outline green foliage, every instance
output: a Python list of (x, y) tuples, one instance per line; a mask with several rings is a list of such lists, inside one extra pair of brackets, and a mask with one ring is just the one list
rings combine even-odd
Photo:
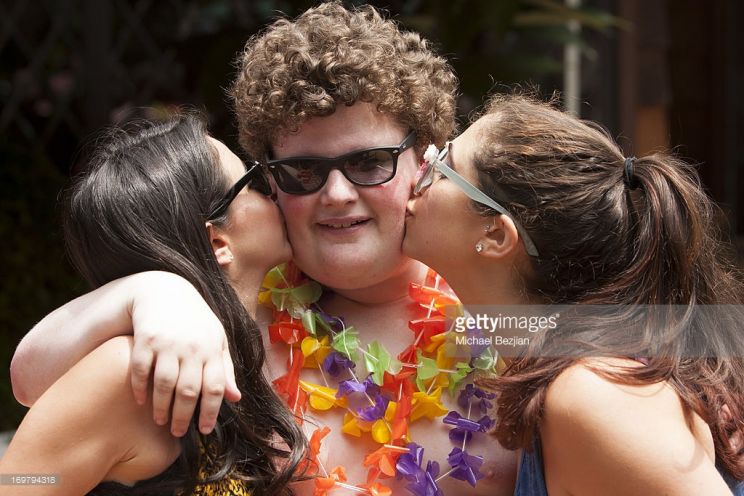
[(612, 27), (626, 27), (619, 19), (606, 12), (588, 7), (573, 9), (566, 6), (563, 0), (433, 0), (425, 2), (403, 2), (414, 8), (403, 9), (406, 13), (398, 18), (404, 26), (420, 32), (437, 44), (440, 51), (449, 58), (460, 80), (460, 89), (464, 97), (459, 110), (462, 118), (483, 100), (482, 99), (495, 85), (531, 82), (551, 89), (561, 87), (558, 77), (562, 74), (563, 47), (568, 43), (577, 43), (586, 57), (592, 58), (596, 55), (582, 40), (581, 34), (573, 33), (568, 27), (568, 21), (574, 21), (584, 28), (608, 33)]

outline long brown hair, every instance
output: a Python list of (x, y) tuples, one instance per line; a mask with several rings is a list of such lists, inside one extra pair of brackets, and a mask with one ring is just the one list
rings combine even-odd
[[(736, 464), (740, 456), (728, 441), (733, 432), (744, 432), (744, 340), (737, 321), (725, 312), (704, 311), (704, 306), (742, 303), (741, 275), (729, 261), (728, 245), (720, 240), (720, 212), (703, 190), (695, 168), (673, 156), (662, 152), (631, 160), (632, 176), (626, 177), (626, 157), (610, 136), (598, 125), (578, 119), (527, 95), (495, 96), (486, 106), (479, 148), (473, 158), (481, 188), (493, 198), (507, 203), (510, 211), (531, 235), (540, 253), (523, 276), (526, 292), (539, 301), (554, 303), (633, 306), (683, 307), (684, 317), (663, 326), (638, 326), (638, 336), (623, 336), (625, 357), (648, 357), (648, 366), (596, 371), (605, 377), (622, 384), (648, 384), (666, 380), (680, 396), (689, 419), (692, 411), (700, 415), (712, 429), (717, 456), (724, 467), (736, 478), (744, 479), (744, 468)], [(482, 381), (499, 393), (496, 436), (506, 448), (529, 448), (540, 422), (547, 388), (560, 373), (579, 359), (577, 353), (565, 353), (565, 343), (588, 354), (618, 356), (618, 337), (599, 319), (575, 325), (561, 325), (534, 340), (526, 354), (514, 361), (502, 377)], [(727, 419), (719, 414), (725, 404), (731, 412)], [(494, 212), (477, 205), (485, 216)]]
[[(94, 288), (129, 274), (151, 270), (171, 271), (189, 281), (202, 296), (225, 328), (242, 398), (238, 403), (223, 402), (214, 432), (204, 437), (197, 429), (198, 408), (191, 420), (187, 435), (181, 438), (181, 456), (167, 472), (131, 487), (108, 483), (101, 484), (92, 494), (158, 494), (191, 493), (197, 485), (229, 478), (248, 481), (252, 495), (291, 495), (288, 485), (305, 453), (306, 441), (293, 415), (274, 392), (262, 372), (265, 355), (258, 327), (246, 311), (215, 258), (205, 226), (208, 215), (220, 202), (229, 186), (214, 149), (208, 141), (204, 122), (198, 116), (184, 114), (161, 123), (145, 122), (122, 129), (112, 129), (104, 142), (98, 144), (86, 166), (67, 193), (64, 225), (67, 248), (74, 265)], [(214, 223), (229, 221), (226, 215)]]

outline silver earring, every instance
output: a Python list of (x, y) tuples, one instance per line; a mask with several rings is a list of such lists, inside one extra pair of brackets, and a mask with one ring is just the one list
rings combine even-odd
[(484, 248), (482, 242), (481, 244), (480, 242), (475, 245), (475, 250), (477, 253), (481, 253), (482, 252)]
[(491, 225), (486, 225), (484, 229), (486, 233), (490, 232), (491, 228)]

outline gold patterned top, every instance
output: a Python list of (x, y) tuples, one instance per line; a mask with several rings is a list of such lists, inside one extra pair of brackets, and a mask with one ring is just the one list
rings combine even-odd
[[(193, 496), (250, 496), (249, 482), (233, 477), (229, 474), (223, 478), (213, 482), (198, 484), (195, 489), (191, 494)], [(214, 467), (211, 457), (207, 454), (204, 446), (200, 446), (202, 465), (199, 471), (198, 480), (206, 480)], [(214, 451), (210, 448), (210, 454)]]
[(195, 496), (251, 496), (247, 482), (239, 479), (233, 479), (228, 477), (215, 482), (199, 485), (196, 488), (192, 495)]

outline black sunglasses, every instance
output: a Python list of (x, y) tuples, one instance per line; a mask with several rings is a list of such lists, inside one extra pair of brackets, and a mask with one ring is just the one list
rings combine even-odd
[(321, 189), (326, 182), (332, 169), (339, 169), (346, 179), (357, 186), (372, 186), (379, 185), (391, 180), (396, 174), (398, 157), (416, 143), (416, 131), (411, 131), (398, 146), (388, 147), (375, 147), (356, 151), (334, 158), (312, 157), (291, 157), (280, 159), (268, 160), (266, 164), (278, 187), (287, 194), (298, 195), (304, 195), (313, 193)]
[(208, 221), (222, 216), (225, 213), (231, 203), (242, 189), (247, 186), (247, 187), (267, 196), (272, 196), (273, 192), (268, 180), (262, 168), (258, 162), (254, 162), (243, 177), (236, 182), (228, 191), (218, 205), (208, 217)]

